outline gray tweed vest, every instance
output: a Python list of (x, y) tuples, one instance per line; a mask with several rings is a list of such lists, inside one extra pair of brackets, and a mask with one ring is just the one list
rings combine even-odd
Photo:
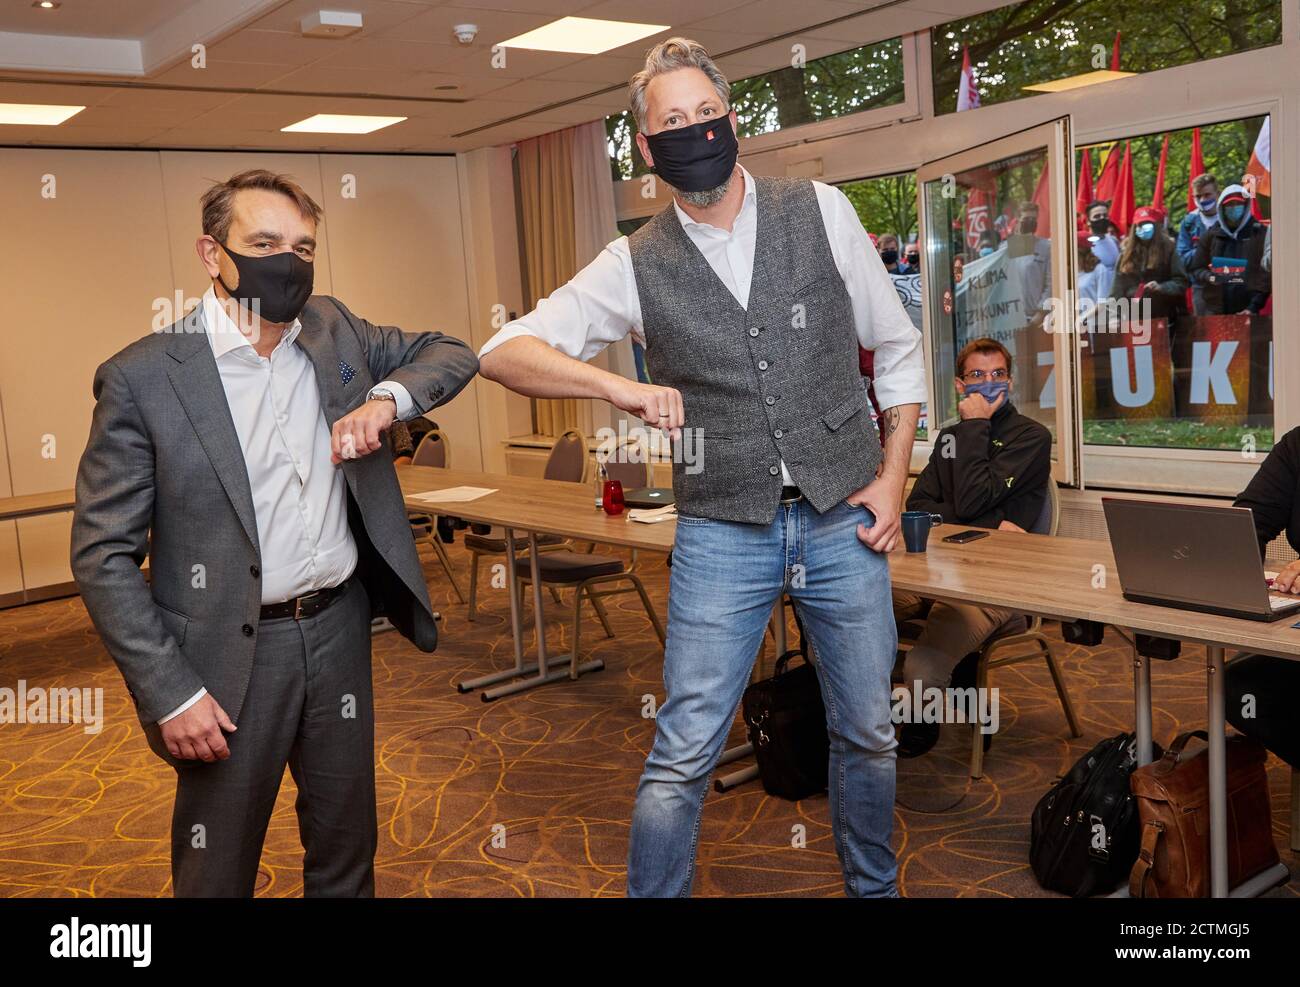
[(748, 308), (741, 307), (688, 237), (671, 206), (628, 237), (644, 326), (647, 364), (653, 383), (677, 388), (683, 396), (687, 429), (699, 429), (700, 470), (691, 470), (674, 455), (673, 486), (679, 511), (685, 515), (753, 523), (771, 523), (779, 504), (782, 479), (779, 464), (783, 459), (796, 483), (817, 512), (824, 512), (873, 479), (882, 454), (858, 366), (858, 347), (850, 299), (836, 267), (812, 182), (800, 179), (756, 177), (757, 235)]

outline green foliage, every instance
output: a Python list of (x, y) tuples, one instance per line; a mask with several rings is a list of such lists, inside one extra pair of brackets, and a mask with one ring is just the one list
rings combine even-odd
[(792, 66), (733, 82), (731, 97), (737, 116), (738, 137), (753, 136), (901, 102), (904, 94), (904, 77), (901, 53), (901, 39), (896, 38), (809, 61), (802, 67)]
[(1183, 0), (1177, 3), (1124, 0), (1032, 0), (940, 25), (932, 30), (932, 70), (936, 114), (955, 112), (964, 45), (968, 46), (982, 106), (1033, 96), (1024, 87), (1110, 67), (1110, 55), (1117, 30), (1122, 33), (1120, 69), (1143, 73), (1281, 43), (1281, 3), (1277, 0)]
[(843, 191), (855, 208), (866, 230), (879, 236), (889, 232), (897, 235), (904, 244), (918, 230), (916, 204), (917, 194), (915, 173), (900, 174), (843, 183), (837, 186)]
[(1083, 425), (1083, 442), (1090, 445), (1116, 445), (1132, 447), (1175, 448), (1242, 451), (1244, 436), (1253, 435), (1256, 451), (1262, 454), (1270, 450), (1274, 443), (1274, 430), (1272, 426), (1251, 426), (1216, 423), (1210, 420), (1174, 419), (1136, 419), (1132, 420), (1084, 420)]

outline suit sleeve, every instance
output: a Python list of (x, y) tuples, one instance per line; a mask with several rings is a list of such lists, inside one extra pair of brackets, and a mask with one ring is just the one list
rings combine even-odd
[(368, 367), (374, 380), (396, 382), (407, 390), (415, 407), (414, 415), (419, 415), (454, 398), (478, 373), (478, 360), (471, 348), (458, 339), (436, 332), (407, 332), (393, 326), (377, 326), (353, 314), (335, 299), (330, 299), (356, 333), (367, 356)]
[(1042, 487), (1050, 475), (1050, 434), (1044, 429), (1028, 429), (1018, 434), (991, 458), (989, 452), (989, 419), (971, 419), (956, 424), (951, 431), (956, 435), (953, 497), (958, 519), (977, 519), (1024, 490)]
[(1286, 528), (1292, 516), (1294, 504), (1300, 492), (1300, 428), (1292, 430), (1271, 450), (1246, 488), (1235, 499), (1233, 506), (1251, 508), (1262, 559), (1268, 544)]
[(96, 402), (88, 443), (79, 465), (71, 542), (71, 567), (89, 615), (136, 701), (142, 719), (152, 722), (164, 717), (204, 688), (204, 682), (182, 655), (175, 640), (166, 629), (140, 568), (146, 558), (154, 504), (154, 461), (152, 440), (141, 418), (124, 373), (111, 360), (98, 368), (93, 387)]

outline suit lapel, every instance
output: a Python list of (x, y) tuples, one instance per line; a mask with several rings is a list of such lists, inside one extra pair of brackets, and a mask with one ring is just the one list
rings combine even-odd
[(310, 304), (300, 315), (302, 326), (295, 342), (306, 354), (313, 366), (318, 386), (321, 407), (328, 427), (332, 429), (336, 421), (346, 413), (342, 395), (343, 387), (337, 351), (328, 332), (316, 317)]
[(173, 327), (167, 351), (175, 362), (168, 369), (168, 376), (200, 443), (209, 459), (252, 545), (260, 554), (255, 515), (246, 465), (220, 376), (208, 339), (200, 305)]

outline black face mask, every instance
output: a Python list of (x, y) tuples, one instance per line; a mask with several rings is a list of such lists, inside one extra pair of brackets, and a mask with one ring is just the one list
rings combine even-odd
[(886, 266), (896, 263), (899, 255), (897, 249), (886, 249), (880, 252), (881, 259)]
[(654, 172), (680, 192), (701, 192), (720, 187), (730, 178), (736, 164), (738, 144), (728, 116), (681, 128), (663, 131), (646, 137), (654, 162)]
[(262, 256), (253, 256), (240, 254), (221, 244), (238, 271), (239, 283), (236, 289), (231, 289), (219, 275), (218, 280), (231, 297), (244, 304), (268, 322), (278, 324), (289, 323), (298, 316), (312, 293), (314, 274), (313, 263), (304, 260), (291, 251)]
[(1093, 219), (1090, 223), (1090, 228), (1093, 233), (1099, 236), (1105, 235), (1109, 230), (1109, 222), (1108, 218)]
[(1018, 227), (1020, 233), (1027, 234), (1035, 234), (1037, 229), (1037, 217), (1027, 216), (1020, 220)]

